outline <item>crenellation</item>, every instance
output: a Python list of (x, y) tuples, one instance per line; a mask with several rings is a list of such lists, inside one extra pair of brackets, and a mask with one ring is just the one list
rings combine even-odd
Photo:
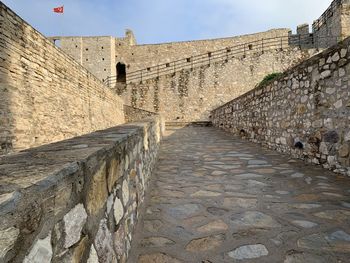
[(310, 33), (309, 24), (305, 23), (300, 25), (297, 27), (297, 35), (308, 35)]
[(323, 13), (319, 19), (315, 20), (312, 26), (313, 30), (314, 40), (320, 47), (328, 47), (335, 44), (339, 41), (344, 39), (350, 35), (349, 26), (349, 16), (350, 0), (333, 0), (333, 1), (326, 11)]

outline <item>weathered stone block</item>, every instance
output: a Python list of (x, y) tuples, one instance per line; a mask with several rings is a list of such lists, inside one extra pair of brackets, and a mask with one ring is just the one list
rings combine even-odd
[(305, 105), (303, 104), (298, 104), (297, 109), (297, 113), (300, 114), (304, 114), (305, 113), (307, 109)]
[(127, 181), (125, 180), (124, 179), (122, 186), (122, 196), (124, 205), (126, 206), (129, 200), (129, 186)]
[(25, 258), (23, 262), (24, 263), (50, 263), (53, 254), (52, 250), (51, 239), (51, 234), (50, 234), (44, 239), (40, 239), (36, 241), (30, 252)]
[(339, 156), (342, 157), (347, 157), (349, 154), (349, 146), (348, 144), (344, 144), (340, 146), (339, 151)]
[(64, 224), (65, 238), (65, 242), (64, 246), (65, 248), (69, 248), (80, 240), (81, 232), (85, 223), (87, 218), (87, 214), (83, 205), (84, 204), (78, 204), (78, 205), (74, 207), (71, 211), (64, 216)]
[(123, 256), (125, 252), (125, 236), (124, 227), (122, 224), (118, 229), (116, 233), (115, 231), (114, 238), (114, 243), (116, 251), (117, 254), (119, 258)]
[(338, 131), (333, 130), (331, 131), (326, 132), (323, 136), (323, 140), (324, 142), (333, 143), (337, 143), (339, 140), (339, 136), (337, 132)]
[(72, 187), (71, 185), (67, 185), (64, 187), (60, 188), (54, 198), (55, 198), (55, 203), (54, 201), (55, 208), (54, 206), (55, 215), (57, 215), (65, 210), (70, 199), (72, 192)]
[(341, 58), (344, 58), (345, 57), (347, 53), (347, 49), (341, 49), (340, 55), (341, 53)]
[(339, 100), (335, 103), (334, 102), (334, 107), (337, 109), (341, 108), (343, 106), (343, 102), (341, 99)]
[(332, 57), (332, 61), (335, 62), (339, 61), (340, 57), (338, 52), (336, 52)]
[(327, 78), (331, 76), (331, 71), (330, 70), (326, 70), (322, 72), (321, 73), (321, 78), (323, 79)]
[(19, 229), (15, 228), (16, 227), (12, 227), (4, 230), (0, 230), (0, 259), (1, 263), (5, 258), (7, 253), (13, 248), (18, 237), (20, 232)]
[(99, 261), (99, 263), (110, 263), (117, 262), (116, 256), (114, 252), (113, 245), (113, 241), (112, 236), (107, 226), (107, 221), (108, 220), (104, 219), (100, 222), (98, 233), (97, 231), (96, 237), (94, 242)]
[(319, 149), (320, 153), (325, 154), (323, 155), (327, 155), (329, 154), (328, 149), (328, 147), (326, 143), (325, 142), (321, 142), (320, 145)]
[(107, 163), (103, 162), (97, 172), (92, 176), (90, 184), (88, 188), (87, 193), (86, 205), (89, 215), (94, 215), (98, 213), (103, 207), (107, 200), (108, 194), (107, 188), (106, 173), (106, 164)]
[(95, 248), (94, 245), (91, 245), (89, 256), (87, 262), (88, 263), (100, 263), (98, 259), (98, 256)]
[[(60, 262), (65, 263), (80, 263), (82, 262), (82, 258), (84, 253), (88, 247), (88, 237), (83, 237), (79, 243), (78, 244), (78, 245), (73, 248), (72, 248), (64, 255), (60, 261)], [(96, 263), (98, 263), (97, 260)]]
[(115, 223), (117, 226), (122, 218), (123, 218), (124, 214), (124, 208), (122, 203), (119, 198), (116, 197), (114, 203), (114, 213)]
[(117, 181), (122, 175), (120, 167), (118, 162), (117, 159), (113, 158), (110, 163), (109, 165), (107, 178), (108, 182), (108, 189), (109, 193), (111, 193), (114, 186)]

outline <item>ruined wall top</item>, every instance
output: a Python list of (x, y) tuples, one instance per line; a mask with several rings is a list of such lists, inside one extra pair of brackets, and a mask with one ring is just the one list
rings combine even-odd
[(335, 14), (337, 15), (336, 17), (337, 19), (341, 19), (341, 14), (344, 12), (339, 12), (339, 10), (347, 9), (350, 4), (350, 0), (334, 0), (331, 4), (321, 16), (313, 22), (312, 29), (313, 27), (313, 32), (320, 30), (321, 27), (328, 22), (329, 22), (330, 18), (332, 18)]

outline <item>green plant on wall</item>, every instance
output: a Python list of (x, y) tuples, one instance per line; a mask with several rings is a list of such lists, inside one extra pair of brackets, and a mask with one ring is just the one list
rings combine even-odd
[(263, 86), (276, 78), (282, 75), (282, 73), (278, 72), (274, 72), (276, 73), (272, 73), (265, 76), (262, 81), (258, 84), (257, 85), (256, 87), (260, 87)]

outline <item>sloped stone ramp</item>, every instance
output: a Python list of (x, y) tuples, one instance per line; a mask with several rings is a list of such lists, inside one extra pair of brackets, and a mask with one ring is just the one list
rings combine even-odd
[(292, 160), (278, 153), (263, 149), (257, 145), (242, 140), (222, 131), (207, 127), (185, 127), (167, 131), (167, 135), (161, 148), (160, 160), (153, 176), (144, 212), (132, 244), (129, 262), (152, 263), (168, 263), (191, 262), (195, 263), (240, 262), (255, 262), (314, 263), (350, 262), (350, 178), (334, 174), (316, 166), (308, 165), (301, 161)]

